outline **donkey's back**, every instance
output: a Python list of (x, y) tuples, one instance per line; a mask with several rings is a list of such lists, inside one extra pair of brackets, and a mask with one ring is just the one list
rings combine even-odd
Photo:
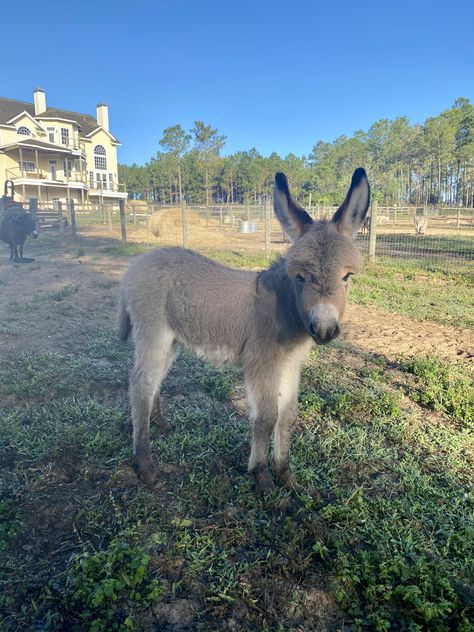
[(119, 316), (119, 328), (122, 338), (126, 338), (131, 331), (136, 331), (135, 343), (140, 340), (144, 346), (149, 346), (157, 336), (172, 336), (174, 345), (188, 347), (203, 358), (220, 362), (230, 360), (235, 362), (249, 326), (249, 318), (254, 304), (257, 273), (228, 268), (195, 252), (178, 248), (166, 248), (153, 251), (138, 258), (127, 272), (122, 283)]

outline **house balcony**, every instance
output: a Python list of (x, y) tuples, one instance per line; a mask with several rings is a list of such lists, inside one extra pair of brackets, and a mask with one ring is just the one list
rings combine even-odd
[(45, 170), (40, 168), (36, 168), (32, 170), (27, 170), (18, 168), (11, 168), (6, 170), (6, 178), (14, 182), (15, 186), (20, 185), (35, 185), (55, 187), (78, 188), (88, 190), (88, 184), (86, 176), (87, 175), (73, 171), (69, 175), (61, 177), (60, 170), (53, 179), (51, 172)]
[[(95, 180), (93, 182), (88, 179), (85, 173), (78, 172), (73, 170), (66, 176), (62, 170), (57, 172), (53, 178), (51, 172), (40, 168), (36, 168), (30, 171), (17, 167), (6, 170), (6, 178), (13, 181), (16, 188), (37, 187), (39, 191), (42, 187), (65, 189), (76, 189), (87, 193), (89, 197), (101, 199), (126, 199), (128, 196), (124, 184), (109, 181), (99, 182)], [(39, 193), (37, 197), (41, 197)]]
[(120, 183), (112, 182), (105, 182), (90, 181), (88, 190), (89, 194), (89, 197), (107, 198), (126, 199), (128, 195), (124, 184)]

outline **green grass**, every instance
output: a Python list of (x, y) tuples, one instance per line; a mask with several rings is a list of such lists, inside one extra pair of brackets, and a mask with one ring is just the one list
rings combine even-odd
[(457, 269), (447, 269), (433, 264), (429, 267), (424, 266), (421, 262), (411, 261), (406, 262), (379, 258), (376, 263), (366, 265), (363, 273), (353, 277), (349, 300), (360, 304), (377, 307), (386, 311), (400, 313), (422, 320), (433, 321), (459, 327), (474, 327), (472, 288), (473, 275), (472, 266), (467, 263), (460, 263)]
[[(472, 485), (474, 444), (471, 424), (460, 425), (445, 401), (433, 420), (425, 420), (422, 408), (406, 399), (417, 379), (440, 384), (440, 393), (449, 390), (458, 369), (431, 362), (398, 364), (396, 371), (382, 361), (362, 360), (342, 344), (314, 351), (303, 371), (299, 423), (293, 442), (292, 467), (305, 491), (296, 495), (283, 490), (258, 499), (246, 471), (250, 426), (228, 399), (242, 392), (241, 377), (233, 370), (211, 368), (184, 354), (165, 383), (164, 407), (175, 431), (166, 437), (152, 427), (153, 453), (161, 472), (159, 486), (154, 492), (140, 485), (128, 465), (131, 457), (131, 431), (124, 389), (130, 361), (130, 348), (117, 343), (111, 331), (103, 330), (73, 357), (59, 359), (55, 354), (21, 358), (17, 367), (3, 364), (2, 383), (2, 402), (13, 400), (2, 411), (1, 460), (8, 465), (9, 477), (1, 484), (6, 493), (0, 512), (5, 563), (1, 572), (5, 588), (0, 601), (4, 631), (34, 626), (54, 630), (137, 630), (168, 625), (178, 615), (169, 613), (180, 604), (196, 626), (211, 630), (233, 620), (240, 630), (315, 629), (315, 614), (305, 607), (305, 591), (323, 585), (332, 621), (351, 621), (351, 629), (468, 630), (474, 613), (472, 595), (474, 576), (474, 491)], [(29, 569), (13, 585), (8, 582), (19, 565)], [(24, 530), (28, 531), (33, 552), (23, 549)], [(44, 532), (37, 525), (39, 515), (48, 515)], [(50, 383), (62, 382), (62, 387), (46, 388)]]
[(421, 357), (402, 362), (402, 368), (416, 376), (416, 385), (408, 391), (412, 399), (422, 405), (434, 410), (446, 412), (462, 424), (474, 426), (474, 386), (471, 380), (466, 377), (460, 368), (432, 357)]

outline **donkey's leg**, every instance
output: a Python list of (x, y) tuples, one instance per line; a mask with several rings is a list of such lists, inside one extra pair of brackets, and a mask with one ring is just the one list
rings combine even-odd
[[(151, 421), (160, 429), (165, 432), (172, 430), (172, 425), (162, 416), (160, 401), (160, 389), (159, 386), (154, 397), (150, 417)], [(176, 357), (176, 350), (173, 344), (166, 367), (163, 363), (163, 373), (161, 377), (161, 382), (164, 380), (172, 364)]]
[(268, 376), (263, 379), (259, 376), (252, 378), (246, 375), (246, 384), (248, 396), (251, 407), (252, 439), (250, 456), (248, 466), (249, 473), (253, 475), (258, 490), (264, 492), (274, 490), (274, 484), (268, 466), (268, 452), (271, 436), (278, 417), (278, 384)]
[(162, 380), (169, 366), (173, 356), (172, 345), (172, 336), (168, 334), (162, 335), (153, 340), (152, 335), (147, 336), (142, 330), (140, 340), (136, 340), (135, 363), (130, 380), (130, 396), (132, 409), (133, 427), (133, 448), (134, 458), (138, 467), (140, 478), (150, 485), (154, 483), (156, 476), (156, 472), (151, 455), (149, 431), (150, 416), (154, 399), (160, 388)]
[(298, 486), (295, 479), (290, 470), (289, 463), (289, 452), (291, 441), (292, 431), (297, 418), (298, 400), (298, 394), (301, 363), (297, 360), (294, 362), (290, 362), (281, 373), (280, 378), (278, 394), (278, 420), (275, 428), (273, 456), (273, 464), (276, 476), (279, 483), (286, 487), (297, 488)]

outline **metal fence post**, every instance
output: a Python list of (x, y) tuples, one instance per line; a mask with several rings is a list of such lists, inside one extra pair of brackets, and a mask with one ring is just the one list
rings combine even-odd
[[(185, 206), (182, 200), (180, 204), (181, 208), (182, 226), (183, 248), (187, 248), (188, 238), (188, 233), (187, 216)], [(206, 215), (207, 213), (207, 207), (206, 209)]]
[(377, 207), (378, 205), (376, 201), (373, 201), (371, 208), (371, 217), (369, 233), (369, 261), (375, 261), (376, 255), (376, 235), (377, 213)]
[(58, 216), (58, 221), (59, 233), (62, 234), (64, 233), (64, 226), (62, 210), (62, 202), (58, 200), (58, 210), (57, 208)]
[(69, 199), (69, 210), (71, 225), (71, 233), (73, 240), (77, 239), (76, 221), (75, 212), (75, 204), (73, 199)]
[(123, 199), (119, 199), (119, 206), (120, 218), (121, 230), (122, 242), (126, 243), (127, 241), (126, 229), (125, 210), (125, 200)]
[(270, 251), (271, 246), (270, 233), (270, 221), (269, 214), (268, 209), (269, 211), (269, 206), (265, 198), (264, 207), (264, 219), (265, 241), (265, 254), (268, 255)]

